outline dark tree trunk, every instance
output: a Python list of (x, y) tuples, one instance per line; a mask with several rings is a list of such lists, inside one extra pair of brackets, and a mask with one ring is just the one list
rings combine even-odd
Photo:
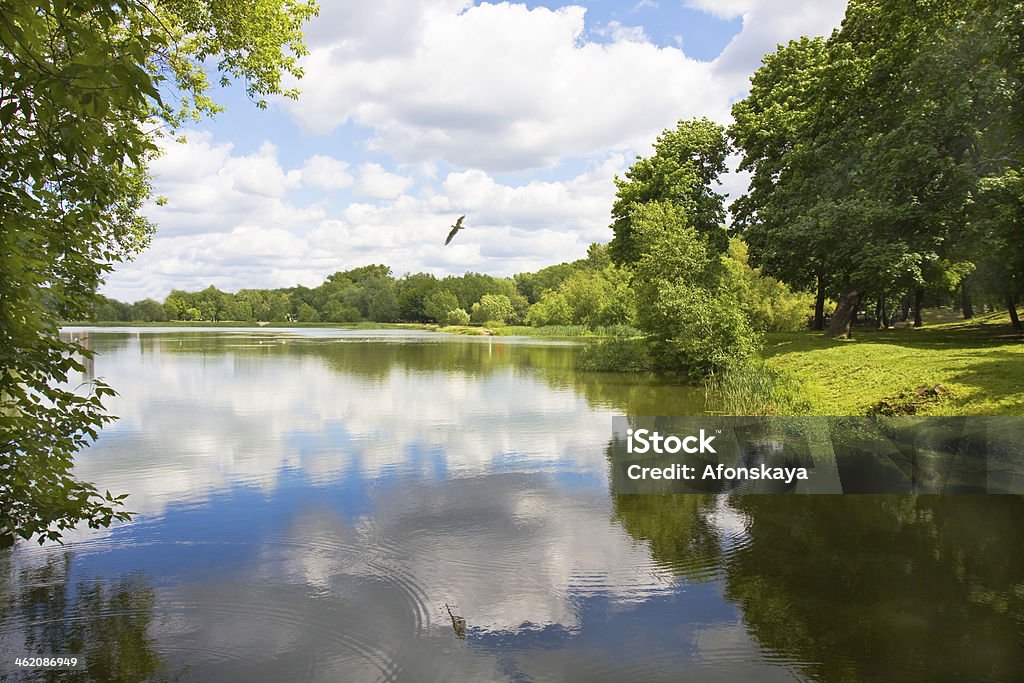
[(969, 284), (966, 278), (961, 284), (961, 304), (962, 314), (964, 319), (970, 319), (974, 317), (974, 311), (971, 297)]
[(1014, 330), (1020, 332), (1024, 330), (1016, 308), (1016, 298), (1012, 295), (1007, 295), (1007, 308), (1010, 315), (1011, 322)]
[(887, 329), (889, 325), (888, 317), (886, 311), (884, 296), (879, 296), (876, 305), (875, 317), (878, 329)]
[(825, 287), (825, 279), (820, 273), (817, 277), (817, 291), (815, 303), (814, 318), (811, 329), (819, 331), (824, 330), (824, 304), (826, 296)]
[(921, 314), (923, 303), (923, 289), (919, 288), (914, 292), (914, 327), (921, 327), (923, 324)]
[(909, 320), (909, 317), (911, 305), (909, 296), (904, 296), (904, 297), (901, 303), (901, 321), (905, 322)]
[(860, 301), (861, 293), (859, 289), (854, 287), (846, 290), (837, 304), (835, 312), (832, 317), (828, 327), (827, 336), (834, 338), (850, 338), (852, 322)]

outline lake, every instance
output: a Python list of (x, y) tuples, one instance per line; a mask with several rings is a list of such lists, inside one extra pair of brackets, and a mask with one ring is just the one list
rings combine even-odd
[(119, 419), (78, 459), (77, 474), (111, 492), (126, 493), (135, 520), (105, 530), (77, 529), (64, 546), (23, 543), (0, 553), (0, 653), (0, 672), (16, 680), (52, 680), (13, 667), (14, 656), (80, 654), (88, 668), (54, 675), (53, 680), (142, 681), (1004, 681), (1024, 679), (1024, 502), (1020, 496), (907, 496), (611, 495), (608, 486), (613, 415), (694, 415), (705, 407), (701, 391), (647, 376), (583, 373), (574, 369), (579, 346), (567, 341), (449, 335), (408, 330), (69, 328), (98, 353), (89, 370), (120, 392), (107, 406)]

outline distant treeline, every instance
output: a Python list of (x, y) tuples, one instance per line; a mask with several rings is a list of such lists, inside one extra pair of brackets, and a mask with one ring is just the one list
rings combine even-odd
[(605, 245), (591, 245), (587, 258), (505, 278), (472, 272), (457, 276), (438, 277), (425, 272), (395, 277), (388, 265), (377, 264), (336, 272), (315, 288), (300, 286), (277, 289), (244, 289), (234, 293), (222, 291), (212, 285), (198, 292), (174, 290), (161, 302), (149, 298), (132, 304), (103, 297), (94, 309), (95, 321), (216, 321), (357, 323), (362, 321), (461, 324), (473, 322), (610, 325), (628, 322), (632, 317), (630, 297), (624, 285), (616, 289), (613, 281), (621, 278), (609, 261)]
[[(261, 322), (412, 322), (454, 325), (474, 323), (600, 326), (636, 324), (635, 293), (625, 270), (610, 263), (607, 245), (591, 244), (586, 258), (504, 278), (474, 272), (440, 278), (423, 272), (395, 277), (388, 265), (370, 265), (334, 273), (315, 289), (302, 286), (278, 289), (244, 289), (232, 294), (211, 286), (196, 292), (173, 290), (162, 303), (150, 298), (130, 304), (102, 296), (94, 309), (93, 319), (107, 322), (220, 321)], [(734, 239), (726, 258), (743, 298), (745, 310), (758, 328), (769, 330), (795, 329), (805, 326), (811, 314), (813, 301), (808, 294), (791, 292), (786, 286), (748, 266), (746, 245)]]

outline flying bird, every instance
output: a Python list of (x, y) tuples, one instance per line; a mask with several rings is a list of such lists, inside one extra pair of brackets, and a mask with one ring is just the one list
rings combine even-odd
[(449, 244), (455, 236), (457, 232), (463, 228), (462, 223), (466, 215), (461, 215), (452, 227), (452, 229), (448, 235), (444, 245), (446, 246)]

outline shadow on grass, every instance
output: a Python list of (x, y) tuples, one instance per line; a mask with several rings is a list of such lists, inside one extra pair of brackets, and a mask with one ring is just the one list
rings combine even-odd
[[(988, 399), (997, 403), (1019, 399), (1024, 388), (1024, 353), (1016, 353), (1008, 351), (988, 351), (984, 358), (972, 364), (970, 368), (960, 372), (950, 378), (951, 382), (977, 388)], [(963, 407), (973, 402), (977, 398), (957, 397), (953, 396), (951, 400), (953, 404)], [(1024, 412), (1023, 405), (1015, 412)]]
[(767, 358), (790, 353), (832, 348), (839, 346), (866, 344), (888, 345), (914, 349), (964, 349), (991, 348), (995, 346), (1024, 344), (1024, 336), (1008, 325), (965, 326), (953, 328), (913, 328), (878, 330), (866, 328), (854, 328), (853, 337), (848, 340), (831, 339), (821, 332), (770, 333), (766, 335), (763, 356)]

